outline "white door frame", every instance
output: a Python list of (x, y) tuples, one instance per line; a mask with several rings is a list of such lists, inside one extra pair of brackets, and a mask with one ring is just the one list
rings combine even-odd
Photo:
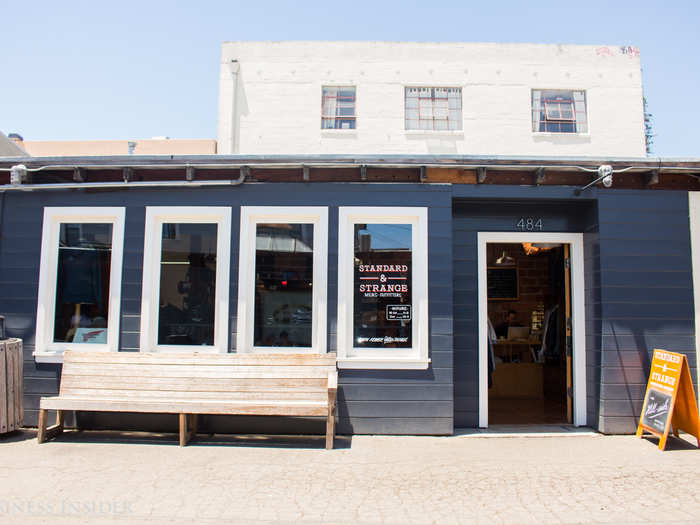
[[(689, 222), (691, 241), (691, 253), (692, 267), (695, 321), (694, 326), (695, 333), (696, 351), (698, 362), (700, 362), (700, 191), (689, 192)], [(697, 392), (700, 392), (700, 372), (697, 376)]]
[(511, 243), (534, 242), (570, 244), (571, 277), (573, 380), (573, 421), (575, 426), (584, 426), (586, 422), (586, 368), (584, 278), (583, 233), (478, 232), (477, 250), (478, 278), (478, 300), (479, 344), (478, 348), (479, 384), (479, 427), (488, 428), (488, 320), (487, 277), (487, 243)]

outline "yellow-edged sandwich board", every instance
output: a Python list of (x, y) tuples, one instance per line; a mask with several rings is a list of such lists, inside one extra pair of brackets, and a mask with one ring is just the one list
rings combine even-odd
[(659, 448), (664, 451), (669, 432), (673, 426), (673, 434), (678, 437), (680, 429), (692, 435), (697, 439), (700, 447), (700, 423), (697, 404), (687, 359), (685, 355), (655, 348), (642, 411), (639, 421), (636, 435), (640, 438), (645, 430), (659, 437)]

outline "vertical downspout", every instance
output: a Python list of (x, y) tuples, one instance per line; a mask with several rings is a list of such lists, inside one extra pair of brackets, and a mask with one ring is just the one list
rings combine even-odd
[(228, 66), (231, 74), (232, 85), (231, 108), (230, 141), (230, 154), (236, 153), (236, 123), (237, 101), (237, 95), (238, 77), (240, 66), (236, 59), (232, 59)]

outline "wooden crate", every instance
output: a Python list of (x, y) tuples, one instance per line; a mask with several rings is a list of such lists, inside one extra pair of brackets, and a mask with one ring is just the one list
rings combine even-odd
[(22, 340), (10, 339), (0, 340), (0, 433), (5, 433), (20, 429), (23, 425), (24, 408), (23, 403), (23, 361)]

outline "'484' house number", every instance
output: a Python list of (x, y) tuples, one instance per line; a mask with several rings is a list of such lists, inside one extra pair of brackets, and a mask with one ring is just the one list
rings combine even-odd
[(518, 221), (516, 225), (516, 229), (523, 231), (543, 231), (543, 225), (542, 218), (530, 217), (521, 217)]

